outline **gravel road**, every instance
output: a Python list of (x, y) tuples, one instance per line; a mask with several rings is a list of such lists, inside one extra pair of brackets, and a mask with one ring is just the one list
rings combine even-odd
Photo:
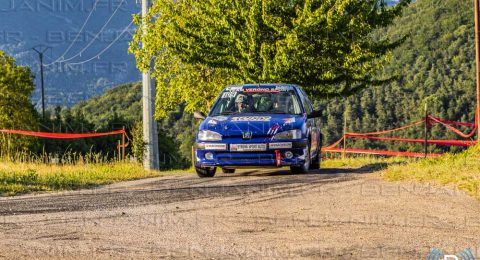
[(447, 254), (455, 254), (469, 247), (476, 257), (480, 257), (480, 203), (457, 190), (416, 183), (391, 183), (381, 180), (379, 173), (364, 169), (325, 169), (307, 174), (293, 175), (284, 170), (244, 171), (231, 175), (221, 174), (214, 178), (201, 179), (191, 174), (166, 175), (158, 178), (115, 184), (92, 190), (30, 195), (0, 199), (0, 258), (17, 259), (31, 258), (42, 259), (50, 258), (75, 259), (187, 258), (230, 259), (245, 258), (260, 259), (292, 258), (321, 259), (425, 259), (432, 248), (437, 248)]

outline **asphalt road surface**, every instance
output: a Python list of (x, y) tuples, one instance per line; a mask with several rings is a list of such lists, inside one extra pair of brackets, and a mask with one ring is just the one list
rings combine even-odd
[(210, 179), (201, 179), (191, 174), (179, 174), (111, 185), (92, 190), (30, 195), (0, 199), (0, 258), (17, 259), (29, 258), (96, 259), (167, 258), (236, 259), (240, 258), (265, 259), (291, 258), (322, 259), (426, 259), (431, 249), (435, 247), (446, 254), (456, 254), (468, 247), (476, 257), (480, 257), (480, 203), (457, 190), (416, 183), (391, 183), (382, 181), (378, 173), (366, 169), (325, 169), (307, 174), (293, 175), (284, 170), (245, 171), (230, 175), (222, 174)]

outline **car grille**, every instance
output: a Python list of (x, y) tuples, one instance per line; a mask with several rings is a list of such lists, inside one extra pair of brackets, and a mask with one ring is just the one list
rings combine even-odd
[(221, 154), (217, 154), (217, 159), (220, 160), (235, 160), (239, 161), (246, 160), (258, 160), (271, 159), (275, 159), (275, 155), (272, 153), (250, 153), (246, 154), (242, 153), (219, 153)]

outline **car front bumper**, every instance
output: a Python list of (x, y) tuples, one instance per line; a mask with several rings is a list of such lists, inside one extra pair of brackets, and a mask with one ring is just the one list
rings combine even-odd
[[(262, 143), (258, 144), (266, 144), (266, 150), (260, 151), (232, 151), (232, 144), (227, 143), (216, 143), (202, 142), (196, 144), (195, 155), (195, 167), (216, 167), (233, 168), (266, 167), (299, 166), (305, 164), (305, 155), (308, 144), (307, 140), (301, 140), (299, 141), (289, 141)], [(291, 143), (291, 145), (278, 145), (281, 144), (286, 144)], [(291, 156), (287, 155), (291, 152)]]

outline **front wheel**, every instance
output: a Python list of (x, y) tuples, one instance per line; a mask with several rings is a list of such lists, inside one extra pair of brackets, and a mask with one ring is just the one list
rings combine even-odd
[(299, 166), (291, 166), (290, 169), (292, 173), (297, 174), (302, 173), (306, 173), (309, 171), (310, 167), (310, 148), (311, 147), (307, 146), (305, 154), (305, 161), (303, 165)]
[(320, 169), (321, 159), (321, 154), (320, 149), (319, 149), (316, 156), (313, 158), (311, 163), (310, 168), (312, 170), (316, 170)]
[(313, 158), (309, 169), (316, 170), (320, 169), (321, 165), (321, 154), (322, 138), (323, 140), (321, 133), (318, 142), (317, 155)]
[(196, 172), (199, 177), (202, 178), (214, 177), (215, 173), (216, 173), (216, 167), (206, 167), (208, 168), (195, 167)]

